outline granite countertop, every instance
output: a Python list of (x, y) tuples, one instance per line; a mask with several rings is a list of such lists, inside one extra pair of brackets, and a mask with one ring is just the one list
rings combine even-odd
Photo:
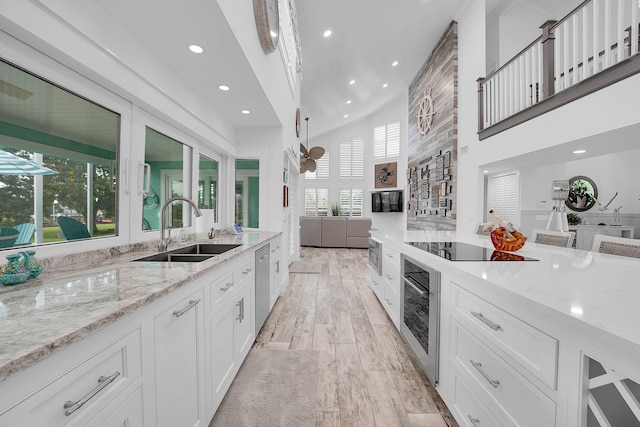
[[(157, 241), (145, 244), (137, 244), (56, 258), (43, 259), (44, 271), (39, 277), (15, 286), (0, 286), (0, 381), (12, 374), (33, 364), (58, 350), (107, 325), (210, 271), (254, 247), (280, 234), (272, 232), (246, 232), (236, 236), (222, 236), (212, 240), (201, 240), (202, 243), (241, 243), (241, 246), (202, 262), (188, 263), (144, 262), (130, 262), (135, 259), (157, 253)], [(177, 248), (173, 243), (168, 250)]]
[(407, 231), (394, 233), (372, 232), (372, 236), (397, 250), (444, 271), (462, 273), (492, 286), (508, 295), (516, 295), (552, 311), (571, 323), (573, 327), (581, 327), (585, 331), (601, 331), (640, 347), (640, 331), (638, 327), (640, 300), (640, 287), (637, 282), (640, 271), (640, 259), (603, 254), (569, 248), (556, 247), (528, 242), (516, 254), (540, 260), (523, 262), (505, 261), (450, 261), (403, 243), (411, 241), (458, 241), (493, 249), (490, 239), (486, 236), (472, 235), (459, 235), (452, 231), (440, 232)]

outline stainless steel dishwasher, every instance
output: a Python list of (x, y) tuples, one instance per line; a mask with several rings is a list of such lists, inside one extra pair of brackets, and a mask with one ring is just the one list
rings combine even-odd
[(270, 304), (270, 243), (255, 251), (255, 323), (255, 332), (256, 338), (269, 312)]

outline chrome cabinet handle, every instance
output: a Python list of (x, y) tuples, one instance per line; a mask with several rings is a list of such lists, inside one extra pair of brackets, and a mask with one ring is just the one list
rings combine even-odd
[(243, 298), (237, 302), (236, 305), (238, 308), (238, 315), (236, 318), (240, 324), (244, 319), (245, 315), (244, 314), (244, 298)]
[(472, 417), (469, 413), (468, 417), (471, 423), (475, 426), (480, 423), (480, 420), (477, 418)]
[(478, 312), (470, 311), (471, 314), (482, 322), (484, 323), (492, 329), (496, 331), (500, 330), (501, 328), (500, 324), (494, 322), (485, 317), (481, 312)]
[(198, 299), (194, 300), (190, 300), (187, 306), (183, 309), (174, 311), (173, 314), (175, 317), (179, 317), (186, 313), (189, 310), (199, 303), (202, 299)]
[(221, 287), (220, 290), (221, 292), (225, 292), (229, 290), (233, 285), (234, 287), (234, 282), (229, 282), (231, 283), (227, 283), (224, 287)]
[(270, 255), (266, 254), (262, 256), (261, 256), (259, 260), (259, 262), (260, 262), (264, 261), (262, 260), (268, 257)]
[(95, 388), (81, 399), (75, 402), (71, 401), (66, 401), (63, 406), (65, 410), (65, 416), (69, 416), (79, 409), (91, 399), (111, 383), (117, 379), (121, 372), (117, 371), (108, 377), (102, 376), (98, 377), (98, 386)]
[(480, 373), (489, 383), (491, 385), (495, 388), (497, 388), (501, 381), (492, 379), (481, 369), (483, 365), (479, 362), (475, 362), (471, 359), (470, 362)]
[(385, 276), (388, 280), (392, 280), (393, 278), (393, 277), (389, 275), (385, 275)]
[(388, 254), (384, 254), (389, 258), (393, 258), (393, 255), (386, 253)]
[(385, 299), (385, 300), (390, 307), (392, 304), (392, 303), (389, 299)]
[(252, 268), (249, 268), (245, 270), (245, 272), (244, 270), (242, 274), (245, 275), (249, 274), (252, 270)]

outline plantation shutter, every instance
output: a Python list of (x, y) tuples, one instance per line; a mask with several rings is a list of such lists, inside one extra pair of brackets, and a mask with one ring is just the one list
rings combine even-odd
[(517, 227), (520, 222), (520, 199), (519, 172), (513, 172), (489, 177), (488, 186), (488, 209), (493, 210), (500, 214)]

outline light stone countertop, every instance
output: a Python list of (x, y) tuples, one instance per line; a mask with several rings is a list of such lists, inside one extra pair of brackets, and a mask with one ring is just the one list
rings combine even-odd
[[(44, 270), (39, 277), (16, 286), (0, 286), (0, 381), (80, 339), (149, 303), (210, 271), (243, 253), (280, 234), (273, 232), (246, 232), (242, 235), (217, 237), (213, 240), (200, 240), (189, 243), (241, 243), (241, 246), (202, 262), (180, 263), (158, 262), (130, 262), (135, 259), (157, 253), (157, 241), (41, 260)], [(177, 249), (179, 245), (171, 244), (169, 250)]]
[(579, 328), (583, 334), (604, 332), (618, 340), (628, 343), (640, 354), (640, 267), (640, 259), (617, 256), (527, 242), (516, 254), (537, 259), (538, 261), (515, 262), (511, 261), (450, 261), (403, 243), (411, 241), (421, 242), (430, 241), (460, 241), (494, 250), (488, 236), (470, 235), (458, 235), (454, 232), (403, 231), (387, 233), (378, 231), (370, 233), (373, 237), (396, 250), (437, 269), (465, 274), (478, 281), (486, 284), (506, 295), (518, 296), (536, 304), (547, 312), (551, 312), (573, 328)]

